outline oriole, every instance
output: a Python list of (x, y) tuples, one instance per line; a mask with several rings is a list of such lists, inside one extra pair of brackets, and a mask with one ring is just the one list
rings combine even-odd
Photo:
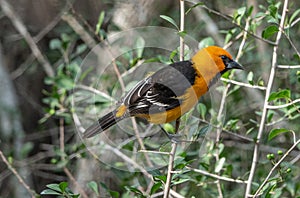
[(125, 118), (133, 116), (143, 118), (152, 123), (159, 124), (170, 122), (176, 120), (193, 107), (198, 102), (199, 98), (209, 90), (209, 87), (217, 81), (223, 73), (231, 69), (243, 69), (243, 67), (232, 59), (232, 56), (225, 50), (216, 46), (210, 46), (199, 51), (188, 61), (182, 61), (171, 64), (159, 70), (152, 75), (137, 83), (125, 96), (121, 101), (119, 106), (113, 111), (100, 118), (97, 122), (88, 128), (84, 133), (83, 137), (88, 138), (106, 130), (107, 129)]

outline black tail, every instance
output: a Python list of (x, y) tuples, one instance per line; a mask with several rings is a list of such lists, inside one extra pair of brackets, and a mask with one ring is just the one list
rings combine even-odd
[(94, 124), (87, 128), (83, 135), (83, 138), (89, 138), (94, 136), (95, 135), (104, 131), (115, 124), (119, 121), (125, 118), (123, 117), (116, 117), (116, 111), (112, 111), (104, 116), (97, 121), (99, 122), (94, 123)]

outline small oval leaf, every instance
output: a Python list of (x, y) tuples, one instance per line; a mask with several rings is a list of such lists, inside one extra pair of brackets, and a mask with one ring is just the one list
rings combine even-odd
[(87, 184), (87, 185), (92, 191), (96, 193), (97, 196), (99, 196), (98, 184), (94, 181), (92, 181)]
[(290, 130), (282, 128), (278, 128), (280, 129), (275, 129), (271, 130), (270, 134), (269, 132), (268, 141), (269, 141), (276, 137), (277, 136), (283, 133), (290, 132)]
[(265, 40), (266, 39), (270, 38), (272, 36), (277, 32), (279, 31), (278, 27), (274, 25), (270, 25), (272, 26), (268, 26), (264, 31), (263, 29), (262, 36)]
[(224, 165), (226, 159), (227, 158), (223, 157), (220, 159), (219, 160), (216, 164), (214, 172), (217, 173), (219, 173), (222, 169)]
[(175, 20), (168, 16), (164, 15), (160, 15), (161, 18), (167, 21), (172, 24), (172, 25), (176, 27), (177, 30), (179, 30), (179, 29), (175, 21)]

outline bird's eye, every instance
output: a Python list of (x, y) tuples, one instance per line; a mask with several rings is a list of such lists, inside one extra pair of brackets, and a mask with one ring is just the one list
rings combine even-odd
[(222, 60), (223, 58), (223, 60), (227, 58), (225, 55), (221, 55), (222, 56), (220, 56)]

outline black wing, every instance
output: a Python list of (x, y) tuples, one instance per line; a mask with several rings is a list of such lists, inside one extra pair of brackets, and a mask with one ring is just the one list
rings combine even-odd
[(129, 92), (125, 97), (123, 101), (128, 108), (131, 115), (140, 114), (156, 113), (172, 109), (180, 105), (183, 100), (179, 97), (184, 94), (186, 90), (194, 84), (196, 73), (190, 61), (182, 61), (170, 65), (161, 69), (156, 72), (151, 76), (140, 82), (133, 88)]

